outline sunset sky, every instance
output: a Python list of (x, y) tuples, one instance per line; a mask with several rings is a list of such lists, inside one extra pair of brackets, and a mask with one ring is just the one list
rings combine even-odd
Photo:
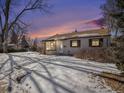
[(51, 6), (50, 10), (49, 8), (50, 13), (33, 13), (29, 15), (31, 16), (27, 16), (26, 20), (31, 24), (30, 30), (29, 32), (32, 38), (44, 38), (48, 37), (52, 35), (64, 33), (71, 32), (75, 31), (76, 28), (78, 31), (82, 31), (87, 29), (98, 28), (99, 28), (99, 26), (95, 24), (94, 20), (96, 20), (102, 17), (102, 12), (100, 8), (101, 5), (104, 4), (105, 0), (49, 0), (49, 3)]

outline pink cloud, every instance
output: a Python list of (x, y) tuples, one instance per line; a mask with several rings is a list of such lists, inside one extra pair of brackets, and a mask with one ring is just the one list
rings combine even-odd
[(58, 34), (66, 33), (74, 31), (76, 29), (80, 31), (91, 29), (97, 29), (101, 27), (98, 25), (97, 26), (95, 22), (92, 22), (97, 19), (95, 18), (96, 19), (88, 20), (82, 20), (84, 21), (81, 20), (69, 22), (65, 24), (63, 24), (59, 26), (50, 27), (42, 29), (39, 30), (33, 33), (31, 33), (29, 34), (33, 37), (31, 38), (37, 38), (35, 37), (40, 38), (45, 38), (53, 35)]

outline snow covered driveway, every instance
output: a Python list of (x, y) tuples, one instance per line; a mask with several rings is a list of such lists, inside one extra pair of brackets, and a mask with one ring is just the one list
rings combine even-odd
[(2, 81), (5, 83), (2, 87), (10, 86), (7, 89), (12, 91), (9, 93), (115, 93), (117, 92), (113, 91), (112, 90), (110, 87), (106, 86), (104, 80), (103, 81), (100, 77), (92, 75), (91, 73), (99, 73), (103, 71), (116, 73), (120, 73), (119, 72), (116, 68), (115, 65), (111, 64), (102, 63), (92, 62), (84, 60), (78, 59), (72, 57), (62, 56), (57, 56), (51, 55), (53, 56), (42, 55), (38, 53), (34, 52), (26, 52), (22, 53), (18, 53), (4, 54), (0, 54), (0, 82)]

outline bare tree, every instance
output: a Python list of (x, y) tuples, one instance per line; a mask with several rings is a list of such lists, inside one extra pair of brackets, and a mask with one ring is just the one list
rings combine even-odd
[[(17, 45), (17, 47), (19, 43), (24, 35), (27, 35), (27, 30), (30, 25), (28, 25), (24, 22), (20, 20), (19, 19), (18, 23), (15, 23), (15, 24), (12, 28), (10, 32), (11, 38), (9, 39), (13, 42), (10, 43), (13, 43)], [(16, 39), (15, 40), (15, 38), (16, 38)]]
[(103, 5), (102, 5), (101, 9), (102, 7), (104, 17), (106, 21), (107, 27), (108, 25), (109, 30), (115, 33), (115, 36), (113, 37), (117, 37), (118, 36), (118, 32), (122, 31), (119, 29), (122, 28), (124, 27), (123, 23), (124, 17), (123, 18), (124, 13), (123, 10), (124, 12), (123, 8), (119, 8), (117, 4), (119, 3), (120, 6), (120, 3), (122, 7), (124, 5), (123, 2), (124, 4), (123, 0), (106, 0), (106, 3)]
[[(124, 73), (124, 0), (106, 0), (106, 2), (103, 6), (103, 11), (105, 19), (106, 19), (107, 25), (110, 30), (115, 32), (115, 36), (112, 40), (112, 45), (109, 49), (108, 47), (110, 59), (111, 62), (115, 62), (118, 69), (122, 70), (122, 73)], [(118, 35), (118, 31), (119, 33), (121, 35)]]
[(38, 39), (36, 37), (33, 41), (32, 49), (33, 51), (37, 51), (38, 45)]
[(47, 4), (46, 0), (0, 0), (0, 30), (2, 34), (2, 38), (3, 52), (7, 52), (8, 39), (9, 35), (8, 34), (14, 26), (18, 23), (19, 23), (20, 19), (21, 21), (22, 19), (27, 12), (30, 11), (46, 11), (46, 8), (48, 8), (48, 4)]
[(111, 31), (109, 32), (114, 31), (116, 33), (115, 36), (117, 35), (118, 31), (118, 26), (117, 28), (116, 20), (110, 15), (118, 11), (116, 6), (115, 3), (116, 5), (115, 0), (107, 0), (105, 4), (103, 5), (102, 5), (101, 9), (102, 7), (104, 17), (106, 21), (106, 25), (107, 23), (108, 29)]

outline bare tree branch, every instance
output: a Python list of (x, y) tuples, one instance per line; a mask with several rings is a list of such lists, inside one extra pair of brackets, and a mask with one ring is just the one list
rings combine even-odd
[(0, 14), (0, 28), (2, 32), (2, 26), (3, 28), (2, 22), (2, 18)]
[[(16, 17), (9, 27), (8, 31), (9, 30), (10, 30), (12, 26), (16, 23), (17, 19), (18, 21), (19, 19), (24, 13), (28, 11), (40, 9), (43, 10), (45, 9), (43, 9), (45, 4), (41, 4), (43, 3), (43, 0), (34, 0), (36, 1), (32, 3), (31, 0), (29, 2), (25, 7)], [(31, 6), (30, 7), (30, 5), (31, 5)]]
[[(23, 0), (26, 2), (21, 6), (16, 6), (17, 3), (16, 2), (18, 1), (18, 4), (20, 4), (24, 2), (20, 0), (21, 1), (11, 0), (0, 0), (0, 13), (1, 11), (0, 18), (0, 26), (2, 34), (2, 42), (3, 48), (5, 48), (7, 45), (8, 36), (11, 37), (8, 34), (14, 29), (17, 31), (17, 27), (18, 28), (20, 33), (20, 31), (24, 32), (22, 31), (28, 26), (24, 23), (26, 22), (21, 21), (23, 15), (25, 15), (25, 13), (29, 11), (38, 10), (45, 11), (45, 9), (47, 6), (46, 2), (45, 1), (47, 0)], [(13, 12), (17, 12), (17, 13), (14, 18), (13, 13)], [(19, 11), (16, 10), (16, 7), (19, 7)], [(4, 50), (6, 49), (4, 49), (2, 49)]]

